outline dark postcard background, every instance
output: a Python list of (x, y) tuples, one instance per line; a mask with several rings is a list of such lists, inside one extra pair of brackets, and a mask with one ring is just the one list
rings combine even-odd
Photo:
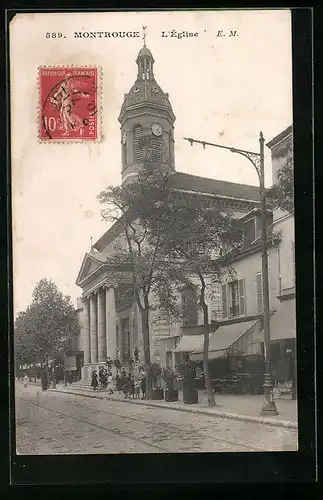
[[(237, 454), (229, 453), (209, 454), (129, 455), (39, 456), (15, 456), (14, 398), (11, 384), (10, 391), (10, 441), (6, 444), (8, 417), (3, 404), (1, 414), (3, 418), (1, 429), (2, 451), (8, 443), (11, 457), (10, 470), (3, 464), (2, 473), (10, 472), (10, 481), (12, 485), (71, 484), (109, 484), (108, 491), (116, 495), (113, 485), (125, 488), (129, 485), (131, 497), (135, 490), (144, 492), (141, 485), (160, 484), (154, 487), (164, 495), (177, 494), (179, 486), (186, 484), (186, 490), (198, 495), (196, 484), (200, 483), (200, 493), (209, 483), (258, 483), (260, 489), (262, 483), (303, 483), (314, 482), (316, 477), (315, 404), (314, 383), (315, 379), (314, 336), (313, 226), (313, 158), (312, 115), (313, 111), (312, 70), (312, 11), (308, 9), (295, 9), (292, 16), (293, 34), (293, 83), (294, 105), (295, 217), (297, 279), (298, 388), (299, 400), (299, 452), (293, 452)], [(0, 352), (0, 365), (3, 371), (1, 389), (3, 400), (7, 400), (8, 374), (12, 385), (14, 381), (13, 366), (13, 334), (12, 327), (11, 290), (9, 285), (9, 312), (6, 307), (7, 285), (12, 280), (10, 259), (9, 273), (2, 281), (1, 295), (2, 317), (2, 341), (4, 345)], [(7, 187), (7, 222), (4, 216), (5, 205), (1, 211), (2, 237), (2, 248), (8, 248), (11, 255), (10, 217), (10, 152), (9, 133), (7, 128), (7, 170), (1, 168), (1, 188)], [(9, 351), (10, 361), (8, 373), (6, 352), (7, 342), (6, 332), (9, 333)], [(239, 495), (250, 492), (246, 484), (242, 490), (237, 488)], [(7, 268), (6, 254), (2, 254), (3, 268)], [(9, 125), (9, 90), (7, 96), (8, 127)], [(214, 484), (211, 490), (214, 495), (218, 487)], [(5, 189), (1, 195), (1, 203), (5, 198)], [(10, 19), (15, 12), (11, 11), (7, 14)], [(83, 487), (81, 492), (87, 494), (87, 488)], [(2, 485), (8, 480), (5, 475)], [(6, 78), (10, 77), (7, 70)]]

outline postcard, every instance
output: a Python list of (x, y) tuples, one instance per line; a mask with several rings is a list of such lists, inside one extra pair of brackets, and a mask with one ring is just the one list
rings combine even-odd
[(293, 114), (291, 10), (217, 10), (109, 12), (47, 12), (15, 14), (9, 25), (12, 220), (16, 443), (16, 455), (140, 454), (298, 451), (294, 205), (293, 182)]

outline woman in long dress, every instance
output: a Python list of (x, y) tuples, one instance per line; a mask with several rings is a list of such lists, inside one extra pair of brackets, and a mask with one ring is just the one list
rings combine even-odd
[(98, 385), (98, 377), (95, 369), (92, 373), (91, 384), (91, 385), (93, 388), (93, 390), (97, 390), (96, 389)]

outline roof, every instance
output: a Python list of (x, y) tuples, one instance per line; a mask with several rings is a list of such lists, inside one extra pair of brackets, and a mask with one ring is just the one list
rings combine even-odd
[(92, 249), (88, 252), (87, 256), (88, 255), (99, 261), (103, 263), (107, 261), (106, 257), (104, 257), (100, 251), (95, 251)]
[[(210, 337), (209, 346), (209, 352), (216, 351), (220, 351), (228, 349), (243, 335), (249, 331), (257, 322), (259, 320), (254, 320), (248, 321), (234, 323), (220, 326)], [(195, 354), (202, 352), (204, 346), (200, 346), (192, 353)]]
[(270, 340), (272, 341), (284, 339), (296, 338), (296, 318), (295, 303), (295, 299), (289, 299), (281, 302), (279, 308), (272, 317), (270, 321)]
[(186, 191), (193, 191), (199, 193), (207, 193), (214, 194), (230, 198), (234, 198), (252, 201), (259, 201), (259, 187), (255, 186), (219, 180), (207, 178), (181, 172), (177, 172), (172, 175), (172, 186), (176, 189), (182, 189)]
[(175, 116), (167, 93), (164, 93), (160, 86), (157, 83), (155, 79), (143, 80), (138, 78), (127, 94), (125, 94), (119, 117), (118, 118), (119, 122), (123, 121), (126, 111), (130, 109), (136, 109), (143, 106), (153, 106), (158, 107), (168, 112), (173, 122), (175, 121)]
[(141, 48), (138, 54), (137, 59), (141, 57), (143, 57), (147, 56), (152, 58), (153, 59), (152, 53), (151, 52), (148, 48), (148, 47), (145, 46)]
[[(176, 172), (171, 176), (172, 188), (199, 193), (209, 193), (214, 195), (218, 195), (222, 197), (234, 198), (249, 201), (255, 202), (259, 201), (259, 188), (256, 186), (247, 185), (207, 178), (181, 172)], [(120, 227), (117, 221), (97, 240), (93, 246), (99, 250), (103, 250), (120, 232)], [(91, 251), (89, 255), (100, 261), (100, 253)]]
[(279, 142), (286, 138), (291, 134), (292, 134), (293, 128), (293, 127), (291, 124), (290, 126), (286, 128), (286, 129), (276, 136), (270, 141), (265, 145), (270, 148), (270, 149), (277, 145)]

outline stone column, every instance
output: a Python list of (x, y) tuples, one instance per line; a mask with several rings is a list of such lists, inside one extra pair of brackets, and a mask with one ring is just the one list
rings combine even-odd
[(116, 319), (115, 296), (115, 292), (113, 287), (107, 288), (106, 289), (106, 342), (107, 354), (113, 361), (116, 357)]
[(89, 305), (89, 299), (84, 297), (83, 301), (82, 334), (82, 346), (84, 354), (84, 363), (82, 369), (82, 379), (88, 379), (88, 367), (90, 363), (90, 328)]
[(96, 294), (92, 293), (90, 297), (90, 325), (91, 347), (91, 364), (94, 364), (98, 362), (97, 335), (97, 313)]
[(105, 304), (105, 289), (99, 289), (97, 296), (98, 318), (98, 359), (99, 363), (106, 362), (106, 330), (105, 325), (106, 321)]

